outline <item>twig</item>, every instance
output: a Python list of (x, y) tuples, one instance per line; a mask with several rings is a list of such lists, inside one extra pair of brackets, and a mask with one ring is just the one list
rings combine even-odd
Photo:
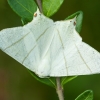
[(36, 0), (37, 3), (41, 13), (43, 13), (42, 8), (42, 0)]
[(56, 80), (57, 86), (56, 90), (59, 98), (59, 100), (64, 100), (63, 91), (63, 89), (61, 85), (60, 78), (61, 77), (57, 77)]

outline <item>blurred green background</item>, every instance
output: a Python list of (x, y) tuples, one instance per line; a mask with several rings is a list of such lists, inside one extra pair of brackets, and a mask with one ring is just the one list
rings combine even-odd
[[(48, 86), (39, 82), (32, 77), (28, 72), (25, 67), (24, 67), (16, 61), (1, 51), (0, 52), (0, 100), (58, 100), (58, 98), (56, 94), (56, 90), (51, 87)], [(84, 41), (89, 44), (100, 52), (100, 0), (64, 0), (64, 2), (63, 4), (57, 13), (53, 16), (52, 15), (52, 19), (57, 20), (62, 20), (66, 18), (68, 16), (77, 11), (82, 10), (84, 14), (83, 25), (81, 33), (83, 40)], [(94, 100), (100, 100), (100, 75), (98, 74), (99, 75), (81, 76), (77, 77), (77, 78), (65, 85), (64, 90), (65, 100), (73, 100), (82, 92), (88, 89), (89, 89), (93, 90), (94, 94)], [(18, 26), (22, 25), (20, 19), (20, 17), (12, 11), (7, 2), (7, 0), (0, 0), (0, 30), (5, 28)]]

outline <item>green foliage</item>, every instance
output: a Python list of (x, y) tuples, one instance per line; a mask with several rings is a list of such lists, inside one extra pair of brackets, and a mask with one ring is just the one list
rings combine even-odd
[(93, 100), (93, 92), (91, 90), (87, 90), (85, 91), (78, 96), (75, 100)]
[[(36, 13), (37, 7), (37, 6), (34, 0), (8, 0), (8, 3), (11, 7), (21, 18), (23, 24), (25, 24), (29, 22), (33, 19), (33, 15), (35, 11)], [(60, 7), (64, 0), (43, 0), (42, 3), (43, 7), (43, 11), (44, 15), (48, 16), (49, 17), (58, 11), (59, 7)]]
[(37, 6), (35, 2), (33, 1), (35, 0), (8, 0), (8, 2), (12, 9), (23, 19), (25, 23), (26, 23), (32, 20), (33, 19), (33, 15), (36, 10), (37, 10)]
[(83, 17), (83, 12), (81, 11), (79, 11), (67, 17), (66, 20), (69, 19), (71, 19), (75, 17), (76, 15), (76, 23), (77, 21), (76, 26), (76, 30), (79, 34), (80, 33), (82, 25)]
[(39, 77), (35, 74), (29, 70), (28, 70), (31, 75), (37, 80), (45, 84), (54, 88), (56, 88), (56, 83), (55, 78), (51, 78), (49, 77), (45, 78), (41, 78)]
[(48, 17), (52, 16), (55, 12), (56, 13), (62, 4), (64, 0), (43, 0), (42, 4), (43, 10), (44, 15)]
[(61, 80), (61, 84), (62, 86), (69, 82), (70, 81), (76, 78), (78, 76), (68, 76), (66, 77), (62, 77)]
[[(29, 70), (28, 69), (29, 72), (34, 78), (42, 83), (43, 83), (54, 88), (56, 88), (56, 78), (52, 77), (42, 78), (39, 77), (35, 74)], [(62, 77), (61, 80), (61, 84), (62, 86), (69, 82), (70, 81), (77, 77), (78, 76), (69, 76), (67, 77)]]

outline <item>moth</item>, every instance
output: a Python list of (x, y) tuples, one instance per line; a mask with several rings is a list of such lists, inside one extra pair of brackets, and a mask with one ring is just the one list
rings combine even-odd
[(35, 73), (40, 77), (48, 77), (46, 76), (55, 77), (72, 76), (79, 75), (83, 75), (100, 73), (100, 53), (86, 43), (82, 42), (82, 38), (79, 35), (75, 28), (77, 23), (76, 17), (75, 17), (71, 19), (62, 21), (58, 21), (54, 22), (53, 20), (48, 18), (39, 12), (39, 10), (36, 10), (38, 11), (34, 14), (35, 16), (32, 21), (27, 24), (23, 26), (12, 28), (5, 29), (0, 31), (0, 49), (7, 54), (16, 60), (27, 68)]

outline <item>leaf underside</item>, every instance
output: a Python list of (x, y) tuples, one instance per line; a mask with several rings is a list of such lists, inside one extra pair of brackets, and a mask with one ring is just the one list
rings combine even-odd
[(93, 100), (93, 92), (91, 90), (87, 90), (85, 91), (78, 96), (75, 100)]

